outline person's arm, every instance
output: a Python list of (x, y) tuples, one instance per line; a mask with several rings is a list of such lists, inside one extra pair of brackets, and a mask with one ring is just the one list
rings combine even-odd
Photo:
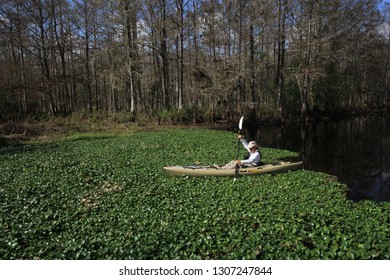
[(249, 152), (251, 151), (248, 149), (248, 141), (247, 143), (246, 139), (242, 138), (241, 134), (239, 138), (245, 149)]

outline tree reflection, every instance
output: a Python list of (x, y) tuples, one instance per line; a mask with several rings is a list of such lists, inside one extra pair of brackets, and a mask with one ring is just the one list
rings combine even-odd
[(329, 121), (324, 121), (315, 123), (272, 126), (263, 126), (247, 129), (248, 137), (255, 139), (260, 145), (270, 147), (295, 151), (300, 153), (300, 157), (304, 160), (306, 169), (324, 172), (338, 177), (341, 182), (345, 183), (349, 186), (348, 197), (354, 200), (370, 199), (376, 201), (390, 201), (390, 131), (388, 130), (390, 117), (380, 116), (371, 116)]

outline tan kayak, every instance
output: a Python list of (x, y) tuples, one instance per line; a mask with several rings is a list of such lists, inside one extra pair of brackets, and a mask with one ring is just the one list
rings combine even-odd
[[(174, 176), (182, 176), (180, 175), (200, 177), (207, 176), (235, 176), (235, 169), (226, 169), (222, 170), (217, 168), (213, 166), (195, 165), (191, 165), (187, 166), (174, 166), (164, 167), (165, 170)], [(301, 168), (303, 162), (292, 162), (278, 161), (280, 162), (269, 163), (256, 167), (251, 167), (241, 168), (237, 171), (239, 176), (254, 175), (270, 174), (281, 173), (296, 170)]]

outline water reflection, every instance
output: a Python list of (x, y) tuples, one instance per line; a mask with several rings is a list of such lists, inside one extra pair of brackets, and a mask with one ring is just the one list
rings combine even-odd
[(348, 196), (354, 200), (369, 199), (377, 201), (390, 201), (390, 144), (389, 117), (375, 116), (371, 117), (362, 117), (351, 119), (305, 124), (297, 124), (278, 126), (264, 126), (246, 129), (247, 136), (256, 140), (263, 146), (285, 149), (299, 152), (305, 163), (305, 168), (334, 175), (349, 186)]

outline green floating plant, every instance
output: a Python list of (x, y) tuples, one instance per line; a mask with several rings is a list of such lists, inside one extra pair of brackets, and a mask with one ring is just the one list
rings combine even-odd
[[(390, 259), (389, 229), (390, 203), (352, 202), (346, 198), (346, 186), (328, 178), (326, 174), (303, 170), (283, 174), (248, 177), (240, 177), (234, 185), (231, 178), (201, 178), (171, 177), (163, 170), (163, 166), (198, 163), (207, 164), (228, 162), (236, 156), (236, 134), (227, 132), (198, 129), (179, 129), (157, 132), (144, 132), (130, 136), (102, 137), (78, 137), (69, 141), (4, 147), (0, 148), (0, 259), (386, 259)], [(265, 161), (272, 161), (279, 158), (296, 156), (296, 153), (262, 147), (262, 153)]]

